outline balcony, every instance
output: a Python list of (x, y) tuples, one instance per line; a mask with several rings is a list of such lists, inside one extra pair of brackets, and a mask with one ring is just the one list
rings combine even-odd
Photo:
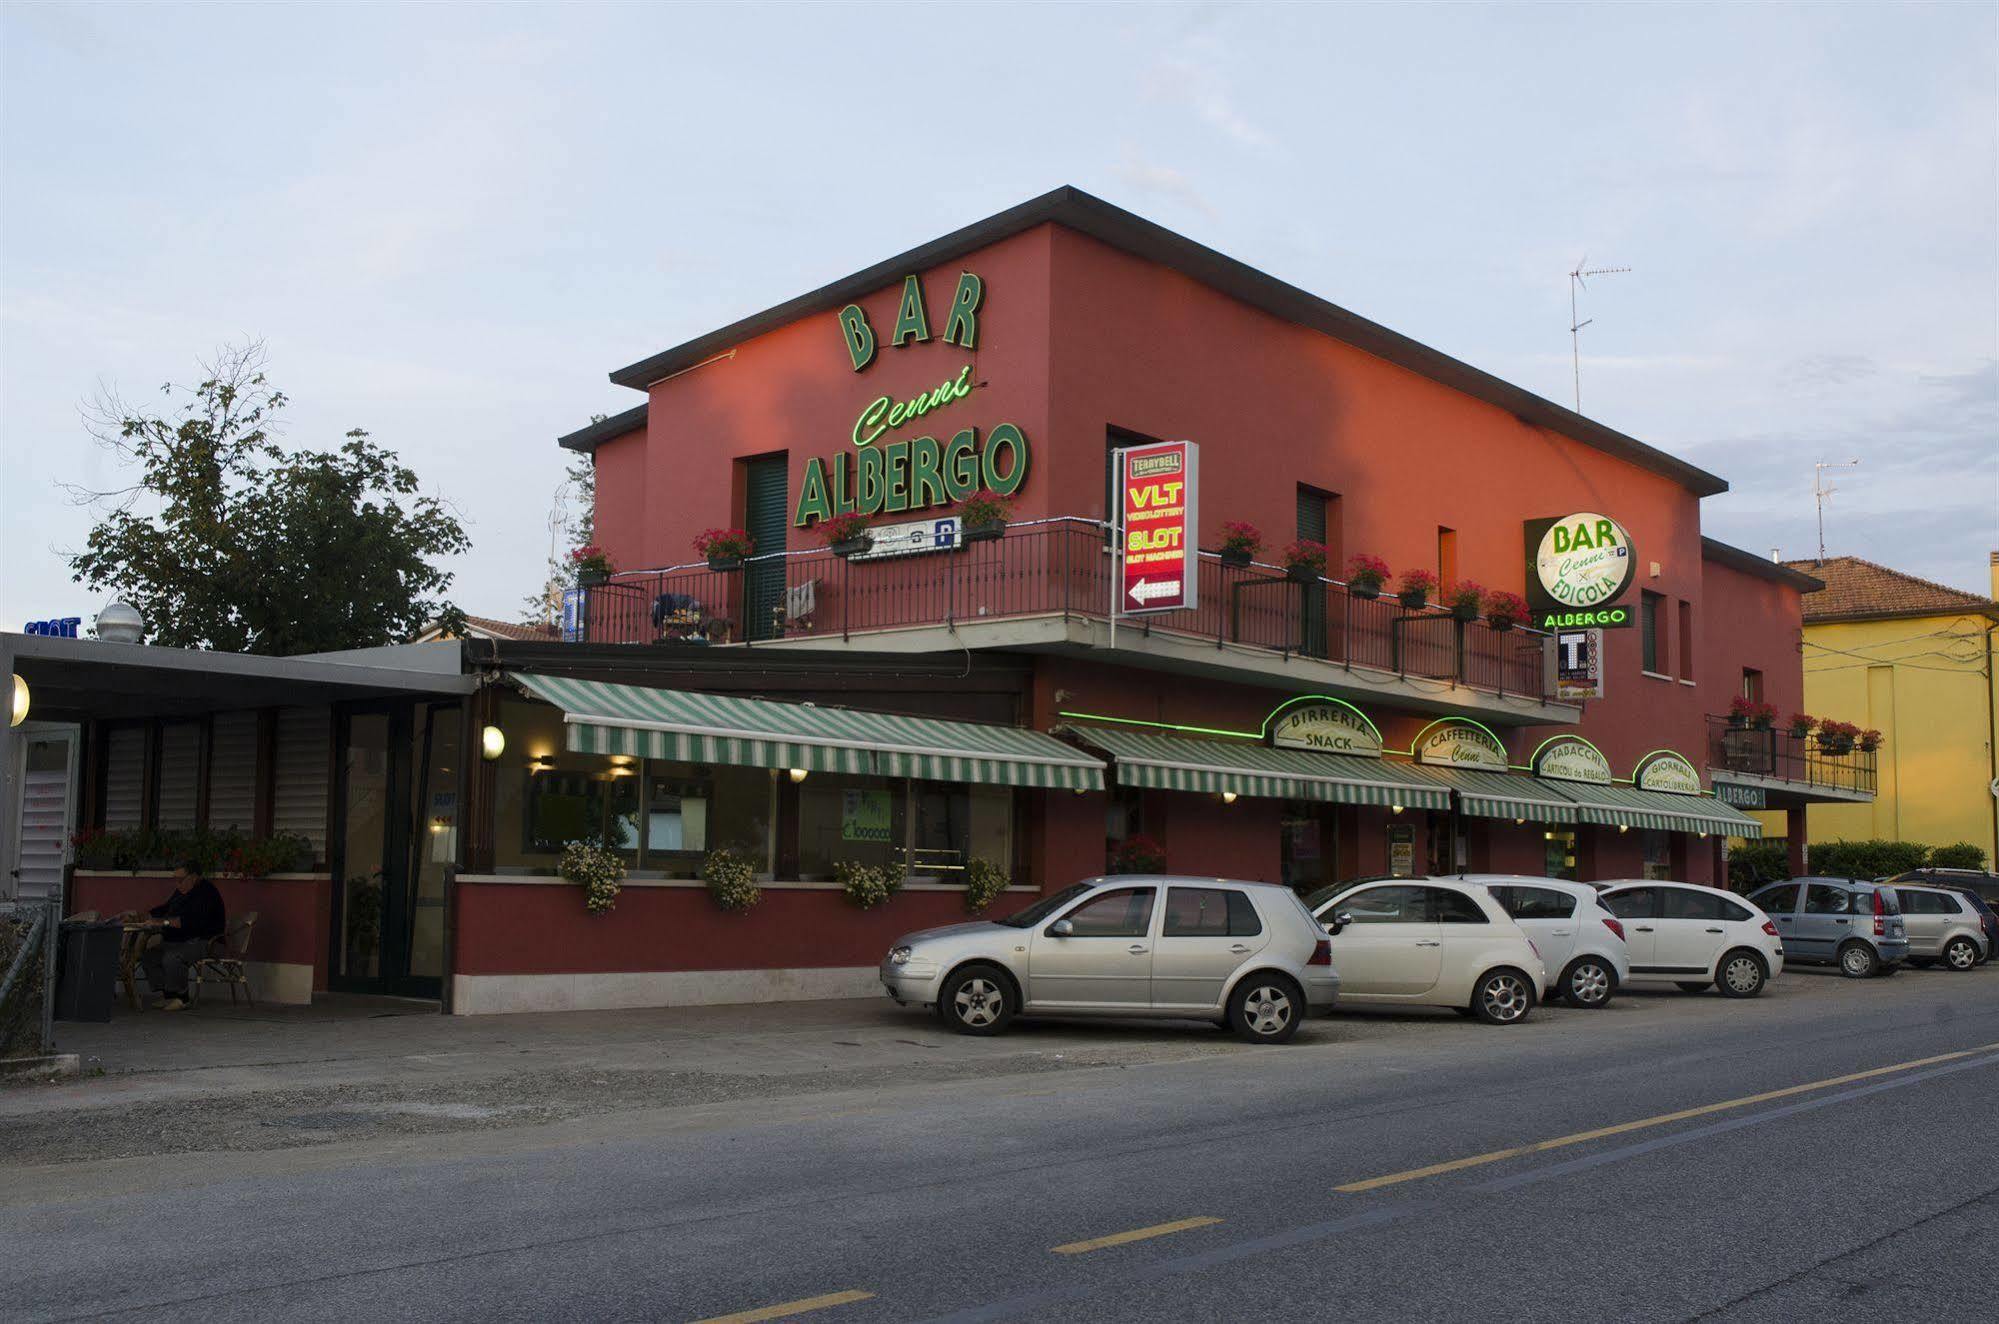
[[(1034, 620), (1093, 624), (1092, 641), (1103, 643), (1114, 594), (1114, 562), (1103, 525), (1091, 519), (1059, 518), (1012, 525), (1004, 538), (911, 555), (846, 561), (821, 548), (750, 558), (739, 571), (717, 572), (702, 564), (622, 574), (587, 590), (582, 621), (584, 641), (596, 643), (800, 644), (809, 640), (850, 642), (897, 632), (949, 626), (963, 636), (974, 626)], [(1197, 609), (1117, 619), (1118, 638), (1199, 645), (1232, 658), (1305, 659), (1398, 680), (1447, 682), (1532, 706), (1551, 704), (1550, 636), (1523, 627), (1501, 631), (1482, 621), (1460, 621), (1442, 607), (1406, 610), (1392, 597), (1364, 598), (1333, 579), (1302, 585), (1271, 565), (1225, 566), (1214, 552), (1200, 552)], [(1559, 713), (1536, 720), (1574, 720)]]
[(1708, 719), (1708, 763), (1714, 778), (1779, 793), (1769, 804), (1778, 808), (1786, 793), (1797, 801), (1859, 801), (1873, 798), (1877, 787), (1877, 752), (1855, 748), (1843, 753), (1830, 752), (1815, 735), (1797, 736), (1780, 729), (1761, 729), (1734, 725), (1729, 718), (1710, 715)]

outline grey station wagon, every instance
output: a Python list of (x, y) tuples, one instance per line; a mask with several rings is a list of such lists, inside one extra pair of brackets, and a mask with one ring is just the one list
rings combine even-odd
[(1749, 901), (1766, 912), (1778, 926), (1788, 962), (1834, 964), (1849, 978), (1866, 978), (1879, 973), (1892, 973), (1910, 954), (1904, 920), (1892, 887), (1848, 879), (1805, 877), (1767, 886), (1749, 895)]

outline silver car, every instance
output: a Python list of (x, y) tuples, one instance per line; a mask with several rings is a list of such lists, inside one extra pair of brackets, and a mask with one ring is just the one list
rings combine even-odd
[(1094, 1015), (1212, 1019), (1257, 1042), (1284, 1042), (1305, 1016), (1330, 1011), (1339, 990), (1327, 935), (1289, 888), (1214, 878), (1124, 875), (1090, 879), (1048, 896), (1009, 918), (957, 924), (908, 934), (895, 942), (879, 969), (887, 994), (899, 1004), (933, 1007), (947, 1026), (963, 1034), (997, 1034), (1018, 1014)]
[(1901, 909), (1909, 945), (1909, 963), (1921, 969), (1939, 962), (1952, 971), (1969, 971), (1990, 955), (1981, 917), (1971, 902), (1959, 893), (1943, 888), (1883, 883), (1881, 888), (1894, 891)]

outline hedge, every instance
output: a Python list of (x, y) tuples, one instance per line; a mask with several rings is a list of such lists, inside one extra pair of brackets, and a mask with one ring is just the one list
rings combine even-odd
[[(1920, 843), (1877, 839), (1851, 841), (1843, 840), (1810, 844), (1809, 869), (1815, 875), (1869, 879), (1885, 877), (1924, 867), (1984, 869), (1987, 854), (1979, 847), (1968, 842), (1933, 848)], [(1732, 849), (1729, 855), (1729, 881), (1732, 888), (1743, 889), (1792, 876), (1784, 839), (1763, 839)]]

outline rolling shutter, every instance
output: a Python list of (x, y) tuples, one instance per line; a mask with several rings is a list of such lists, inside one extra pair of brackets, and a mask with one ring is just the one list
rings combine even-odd
[(18, 846), (18, 885), (22, 897), (60, 895), (70, 832), (69, 794), (71, 773), (69, 737), (28, 740), (25, 753)]
[(252, 710), (217, 714), (212, 720), (209, 783), (208, 827), (253, 832), (258, 774), (258, 714)]
[(180, 722), (163, 725), (160, 731), (155, 823), (161, 829), (181, 830), (197, 827), (201, 743), (199, 723)]
[(146, 730), (139, 726), (124, 726), (108, 730), (105, 743), (104, 796), (102, 821), (106, 830), (128, 830), (144, 827), (144, 761), (146, 745)]
[(277, 717), (272, 796), (272, 832), (291, 833), (304, 837), (312, 843), (316, 860), (326, 858), (331, 722), (329, 709), (322, 707), (280, 709)]

